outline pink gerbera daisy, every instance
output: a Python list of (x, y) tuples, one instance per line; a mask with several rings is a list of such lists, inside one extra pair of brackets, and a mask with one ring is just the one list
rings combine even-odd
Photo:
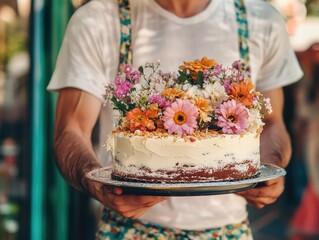
[(222, 132), (226, 134), (238, 134), (243, 133), (246, 131), (248, 120), (248, 113), (246, 108), (242, 103), (238, 103), (233, 99), (228, 101), (221, 104), (220, 108), (216, 110), (216, 112), (219, 116), (218, 117), (218, 121), (217, 125), (222, 128)]
[(177, 99), (176, 101), (172, 103), (172, 105), (165, 110), (164, 115), (162, 119), (164, 122), (164, 126), (168, 131), (171, 134), (175, 133), (176, 134), (180, 135), (189, 134), (189, 135), (194, 133), (194, 130), (198, 127), (197, 124), (198, 110), (194, 104), (180, 99)]

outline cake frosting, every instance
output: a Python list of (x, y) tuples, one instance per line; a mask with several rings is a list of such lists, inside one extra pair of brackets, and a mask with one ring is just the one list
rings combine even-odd
[(193, 138), (189, 139), (175, 136), (157, 137), (129, 135), (122, 133), (114, 133), (109, 141), (109, 145), (112, 151), (114, 157), (113, 166), (113, 176), (119, 178), (132, 180), (176, 182), (195, 181), (207, 181), (228, 180), (241, 179), (253, 176), (257, 173), (260, 164), (259, 143), (259, 136), (251, 133), (243, 135), (210, 135), (205, 138), (199, 139)]

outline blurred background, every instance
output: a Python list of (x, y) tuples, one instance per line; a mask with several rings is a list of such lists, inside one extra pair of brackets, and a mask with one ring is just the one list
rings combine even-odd
[[(0, 0), (0, 240), (46, 240), (93, 239), (99, 213), (99, 205), (93, 200), (71, 189), (64, 181), (56, 169), (52, 155), (51, 144), (55, 106), (57, 95), (46, 92), (46, 86), (52, 73), (67, 23), (73, 12), (87, 0)], [(291, 41), (305, 74), (304, 78), (298, 83), (285, 88), (285, 120), (292, 139), (293, 155), (287, 171), (285, 194), (275, 203), (260, 210), (249, 207), (250, 219), (256, 240), (295, 239), (319, 239), (319, 0), (275, 0), (271, 2), (285, 17)]]

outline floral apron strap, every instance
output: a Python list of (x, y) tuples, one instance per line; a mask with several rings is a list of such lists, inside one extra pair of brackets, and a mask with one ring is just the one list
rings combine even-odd
[(119, 65), (124, 63), (127, 64), (132, 64), (132, 59), (131, 28), (131, 17), (129, 0), (118, 0), (119, 7), (120, 27), (121, 37), (120, 44), (120, 48)]
[(249, 33), (247, 15), (246, 9), (245, 2), (244, 0), (234, 0), (235, 7), (236, 13), (236, 18), (238, 26), (238, 40), (239, 46), (240, 58), (247, 68), (247, 69), (250, 73), (250, 67), (249, 48), (248, 43)]

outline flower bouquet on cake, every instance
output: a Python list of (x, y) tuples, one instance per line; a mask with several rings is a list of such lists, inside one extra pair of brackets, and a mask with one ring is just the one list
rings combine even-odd
[(185, 62), (174, 72), (165, 72), (160, 67), (160, 62), (148, 63), (134, 70), (131, 65), (121, 65), (119, 72), (114, 82), (105, 86), (103, 97), (104, 103), (110, 103), (120, 116), (117, 126), (108, 139), (107, 145), (113, 154), (112, 177), (118, 179), (144, 181), (187, 182), (233, 180), (254, 176), (258, 171), (260, 163), (259, 142), (259, 137), (262, 130), (264, 115), (271, 112), (270, 100), (255, 90), (245, 66), (239, 61), (234, 62), (231, 66), (223, 66), (212, 59), (204, 58), (190, 62)]

